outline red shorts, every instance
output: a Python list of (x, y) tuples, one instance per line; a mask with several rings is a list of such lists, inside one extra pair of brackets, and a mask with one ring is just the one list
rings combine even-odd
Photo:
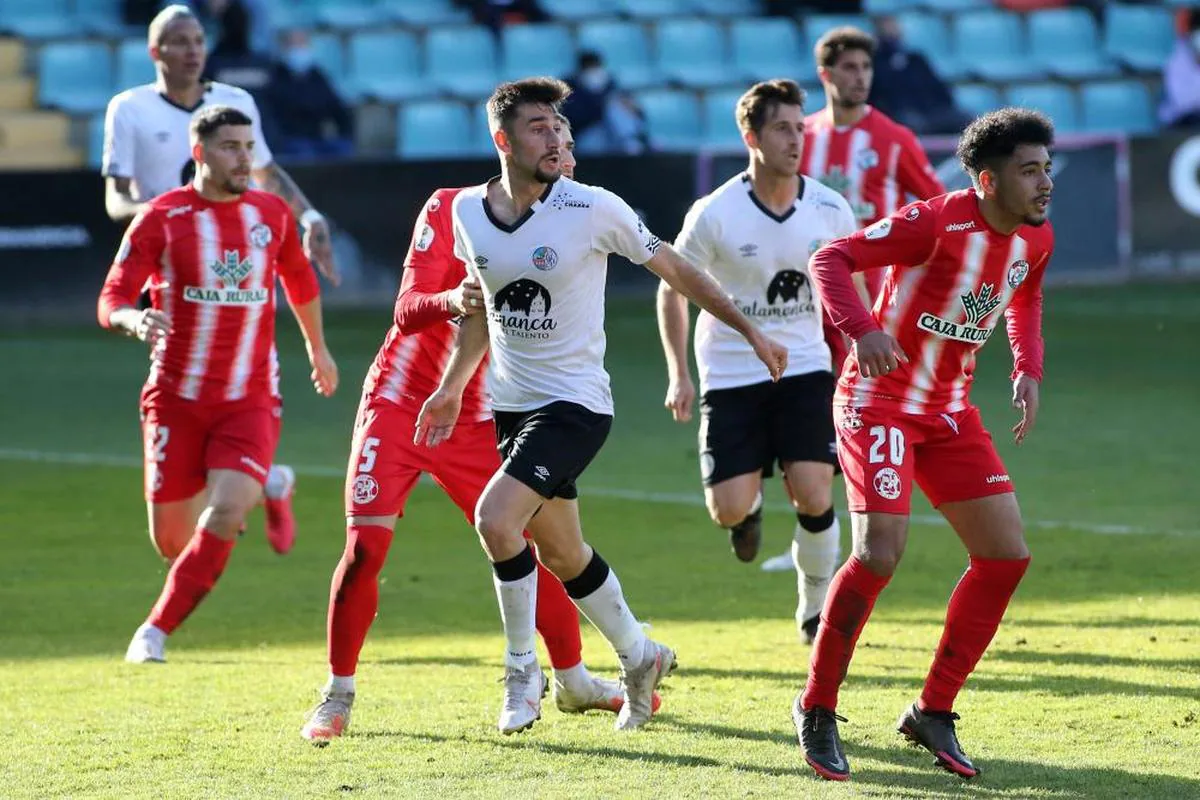
[(500, 464), (494, 421), (459, 423), (448, 440), (434, 449), (412, 443), (419, 409), (398, 405), (384, 399), (365, 397), (360, 405), (356, 419), (345, 487), (346, 516), (402, 516), (406, 500), (422, 474), (427, 472), (474, 525), (475, 504)]
[(914, 478), (934, 507), (950, 502), (969, 500), (1013, 491), (1013, 485), (976, 408), (938, 415), (911, 415), (891, 411), (835, 406), (839, 456), (846, 480), (849, 510), (856, 512), (876, 512), (907, 515), (910, 511), (911, 489)]
[(151, 388), (143, 396), (140, 406), (144, 449), (145, 496), (148, 502), (163, 503), (189, 499), (205, 489), (209, 469), (227, 469), (243, 472), (262, 484), (266, 481), (280, 435), (282, 406), (276, 398), (247, 398), (243, 400), (202, 404)]

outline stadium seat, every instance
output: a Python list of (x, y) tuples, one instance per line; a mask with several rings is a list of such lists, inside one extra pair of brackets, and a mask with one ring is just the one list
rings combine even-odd
[(723, 28), (711, 20), (696, 18), (679, 20), (666, 20), (659, 23), (656, 29), (656, 41), (659, 69), (666, 77), (687, 87), (704, 88), (726, 85), (731, 82), (730, 66), (727, 62), (727, 48)]
[(316, 33), (310, 36), (310, 40), (317, 66), (324, 72), (331, 82), (341, 90), (342, 86), (347, 82), (347, 63), (341, 37), (336, 34), (328, 33)]
[(14, 34), (22, 38), (39, 39), (63, 37), (80, 33), (76, 23), (70, 16), (68, 0), (3, 0), (0, 4), (0, 34)]
[(404, 31), (358, 33), (351, 37), (349, 47), (348, 70), (345, 83), (349, 95), (356, 97), (374, 97), (389, 103), (430, 96), (434, 89), (421, 73), (417, 40), (414, 34)]
[(1057, 83), (1012, 84), (1005, 93), (1006, 104), (1036, 109), (1050, 116), (1058, 133), (1069, 133), (1078, 131), (1080, 127), (1080, 116), (1076, 94), (1069, 86)]
[(942, 16), (927, 13), (911, 12), (897, 15), (897, 20), (901, 28), (904, 42), (910, 48), (923, 54), (941, 78), (952, 82), (963, 76), (964, 72), (961, 61), (953, 54), (950, 29)]
[(1095, 21), (1089, 12), (1081, 8), (1061, 8), (1036, 11), (1028, 15), (1031, 57), (1047, 72), (1069, 80), (1078, 80), (1115, 75), (1119, 69), (1104, 53), (1101, 47)]
[(654, 147), (664, 150), (685, 151), (695, 149), (701, 142), (700, 133), (701, 129), (699, 105), (693, 93), (671, 89), (646, 90), (637, 95), (638, 102), (645, 113), (650, 139)]
[(116, 48), (116, 73), (114, 90), (119, 92), (137, 86), (154, 82), (157, 78), (155, 67), (150, 58), (147, 42), (144, 38), (122, 40)]
[(382, 0), (379, 7), (393, 20), (410, 26), (421, 27), (456, 24), (469, 24), (471, 20), (470, 12), (461, 8), (456, 8), (452, 0)]
[(1002, 103), (1000, 95), (996, 88), (987, 84), (956, 84), (953, 89), (953, 94), (956, 105), (971, 114), (977, 116), (1000, 107)]
[(1004, 82), (1041, 77), (1041, 67), (1031, 60), (1027, 51), (1025, 34), (1018, 16), (1009, 12), (996, 10), (963, 11), (954, 18), (953, 29), (956, 48), (955, 55), (968, 72), (979, 75), (988, 80)]
[(453, 95), (469, 99), (477, 99), (489, 95), (498, 81), (495, 40), (489, 30), (480, 26), (434, 28), (426, 37), (426, 74), (440, 89)]
[(126, 29), (122, 19), (122, 0), (74, 0), (73, 9), (73, 15), (76, 23), (88, 32), (116, 38), (124, 34)]
[(668, 17), (689, 15), (695, 10), (691, 0), (615, 0), (616, 9), (620, 14), (637, 19), (655, 19)]
[(863, 11), (868, 14), (872, 15), (881, 14), (893, 14), (918, 8), (924, 5), (923, 0), (865, 0), (863, 4)]
[(540, 0), (539, 6), (553, 18), (565, 21), (576, 21), (616, 15), (616, 0)]
[(835, 28), (845, 26), (852, 26), (871, 33), (873, 29), (867, 17), (855, 15), (831, 14), (813, 14), (806, 17), (803, 23), (803, 28), (807, 49), (811, 50), (822, 35)]
[(471, 155), (496, 157), (496, 150), (490, 132), (485, 102), (476, 102), (471, 109), (472, 123), (469, 146)]
[(926, 6), (939, 13), (949, 13), (979, 9), (986, 9), (993, 5), (992, 0), (922, 0), (920, 4)]
[(564, 25), (550, 23), (538, 24), (510, 25), (502, 29), (501, 77), (507, 81), (537, 75), (564, 77), (573, 72), (576, 65), (576, 56), (573, 41), (569, 31)]
[(397, 155), (403, 158), (423, 159), (430, 158), (464, 156), (472, 151), (471, 138), (472, 124), (470, 115), (465, 105), (455, 101), (427, 100), (410, 102), (401, 106), (397, 113)]
[(633, 90), (644, 88), (659, 83), (660, 77), (650, 59), (650, 44), (644, 29), (640, 24), (616, 21), (581, 22), (578, 31), (579, 49), (595, 51), (600, 54), (605, 64), (623, 89)]
[(732, 60), (738, 78), (750, 81), (758, 81), (779, 77), (791, 78), (797, 80), (809, 80), (815, 73), (815, 67), (810, 48), (806, 48), (800, 38), (799, 31), (791, 20), (780, 18), (737, 19), (731, 26)]
[(60, 42), (43, 45), (38, 58), (38, 99), (40, 104), (73, 113), (88, 113), (104, 109), (113, 93), (113, 74), (111, 53), (106, 45), (89, 42)]
[(698, 12), (712, 17), (749, 18), (761, 16), (762, 12), (761, 4), (755, 0), (692, 0), (692, 6)]
[(105, 114), (98, 113), (91, 116), (88, 122), (88, 135), (87, 166), (98, 171), (102, 166), (104, 135)]
[(319, 24), (341, 30), (356, 30), (370, 27), (387, 21), (389, 14), (372, 0), (319, 0), (316, 4), (314, 18)]
[(1174, 44), (1175, 34), (1171, 11), (1163, 8), (1148, 6), (1133, 6), (1114, 3), (1107, 6), (1105, 18), (1104, 49), (1111, 57), (1137, 70), (1161, 72)]
[(703, 102), (703, 143), (705, 147), (716, 150), (740, 150), (744, 147), (735, 117), (736, 105), (743, 91), (739, 89), (712, 90), (704, 95)]
[(1149, 94), (1145, 86), (1140, 81), (1126, 80), (1086, 84), (1081, 90), (1081, 98), (1084, 129), (1093, 132), (1125, 132), (1131, 134), (1148, 133), (1155, 130), (1156, 123)]

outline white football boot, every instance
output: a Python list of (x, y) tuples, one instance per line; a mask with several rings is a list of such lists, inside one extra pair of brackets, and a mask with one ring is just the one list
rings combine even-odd
[(149, 624), (144, 624), (138, 628), (128, 646), (125, 656), (125, 661), (129, 663), (165, 663), (165, 643), (167, 636), (163, 631)]
[(531, 727), (541, 717), (541, 702), (547, 690), (548, 681), (537, 662), (533, 661), (523, 668), (507, 667), (503, 678), (504, 690), (503, 706), (499, 717), (498, 726), (500, 732), (507, 735), (525, 730)]

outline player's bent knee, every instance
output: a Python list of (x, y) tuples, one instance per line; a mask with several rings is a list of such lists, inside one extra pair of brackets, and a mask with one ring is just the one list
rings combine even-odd
[(716, 525), (722, 528), (730, 528), (742, 522), (748, 516), (750, 505), (733, 508), (726, 506), (710, 507), (709, 510), (711, 518)]
[(827, 512), (832, 506), (832, 489), (831, 485), (807, 487), (799, 491), (793, 490), (792, 505), (797, 513), (807, 516), (817, 517)]

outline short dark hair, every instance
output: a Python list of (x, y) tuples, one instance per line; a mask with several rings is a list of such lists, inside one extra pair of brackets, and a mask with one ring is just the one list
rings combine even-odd
[(246, 113), (230, 106), (215, 105), (204, 107), (195, 113), (190, 121), (189, 131), (193, 140), (207, 141), (220, 128), (227, 125), (252, 126), (252, 120)]
[(760, 133), (774, 107), (780, 105), (798, 105), (803, 112), (806, 96), (805, 91), (794, 81), (786, 79), (775, 79), (755, 84), (739, 98), (736, 108), (735, 115), (739, 130), (745, 132), (749, 130)]
[(814, 54), (816, 62), (819, 67), (832, 67), (836, 65), (841, 55), (848, 51), (859, 50), (864, 52), (873, 59), (876, 51), (876, 39), (868, 33), (858, 28), (851, 26), (842, 26), (830, 30), (820, 37), (814, 47)]
[(550, 77), (533, 77), (500, 84), (488, 99), (486, 106), (489, 125), (492, 129), (507, 128), (515, 118), (519, 107), (524, 104), (546, 105), (552, 108), (555, 114), (559, 113), (561, 105), (571, 93), (571, 88), (564, 81)]
[(957, 155), (965, 169), (974, 177), (984, 170), (998, 168), (1001, 162), (1012, 156), (1018, 146), (1025, 144), (1040, 145), (1050, 148), (1054, 141), (1053, 123), (1046, 115), (1033, 109), (1018, 107), (1007, 107), (986, 113), (972, 121), (963, 132), (957, 148)]

